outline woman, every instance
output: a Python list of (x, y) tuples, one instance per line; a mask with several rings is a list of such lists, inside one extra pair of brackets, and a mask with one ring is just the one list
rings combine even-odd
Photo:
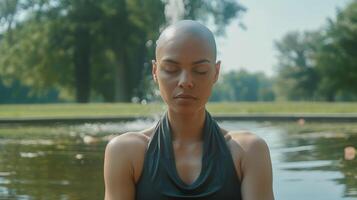
[(111, 200), (126, 199), (130, 200), (137, 199), (141, 200), (152, 199), (223, 199), (270, 200), (274, 199), (272, 187), (272, 171), (269, 150), (264, 140), (250, 133), (225, 130), (219, 127), (206, 110), (205, 106), (210, 96), (213, 85), (217, 81), (220, 69), (220, 61), (216, 62), (216, 46), (214, 37), (210, 30), (198, 22), (187, 20), (183, 20), (165, 29), (158, 39), (156, 49), (156, 59), (153, 63), (152, 75), (160, 90), (161, 96), (168, 107), (167, 111), (156, 126), (139, 132), (132, 132), (123, 134), (110, 141), (106, 148), (104, 165), (105, 191), (105, 200)]

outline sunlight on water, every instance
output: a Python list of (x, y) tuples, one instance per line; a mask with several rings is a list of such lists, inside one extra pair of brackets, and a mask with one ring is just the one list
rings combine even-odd
[(154, 123), (154, 120), (150, 119), (146, 119), (148, 120), (137, 120), (132, 122), (120, 123), (112, 123), (92, 124), (88, 123), (83, 125), (75, 126), (72, 127), (74, 131), (81, 132), (85, 134), (97, 135), (99, 133), (121, 133), (131, 131), (136, 131), (148, 128), (149, 125)]
[[(142, 119), (130, 122), (114, 123), (89, 123), (77, 125), (45, 126), (26, 126), (0, 127), (0, 199), (41, 199), (45, 196), (49, 199), (103, 199), (104, 194), (103, 171), (103, 159), (105, 146), (110, 139), (124, 132), (141, 130), (155, 125), (160, 116), (153, 119)], [(276, 199), (298, 200), (303, 199), (326, 200), (348, 200), (357, 198), (357, 159), (345, 160), (344, 155), (345, 146), (357, 146), (357, 125), (345, 124), (308, 124), (301, 126), (296, 123), (284, 123), (221, 121), (219, 125), (228, 130), (244, 130), (255, 133), (264, 139), (269, 144), (273, 168), (273, 178), (274, 191)]]

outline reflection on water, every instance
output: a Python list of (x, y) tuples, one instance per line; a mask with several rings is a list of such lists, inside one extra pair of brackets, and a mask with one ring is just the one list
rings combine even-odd
[[(103, 156), (106, 143), (115, 135), (127, 131), (139, 130), (152, 125), (154, 121), (141, 120), (126, 123), (87, 124), (72, 126), (0, 126), (0, 199), (94, 199), (92, 200), (103, 199), (104, 194), (103, 171)], [(357, 199), (357, 159), (349, 160), (344, 160), (344, 148), (348, 146), (357, 147), (357, 125), (349, 124), (340, 124), (306, 123), (302, 125), (295, 123), (276, 123), (236, 122), (229, 121), (219, 123), (228, 130), (246, 129), (257, 134), (266, 140), (270, 148), (273, 165), (274, 181), (274, 190), (276, 199), (313, 199), (322, 200)]]

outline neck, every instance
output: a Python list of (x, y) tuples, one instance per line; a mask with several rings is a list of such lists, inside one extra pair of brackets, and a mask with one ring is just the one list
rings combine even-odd
[(203, 135), (203, 130), (205, 119), (206, 114), (205, 112), (205, 108), (203, 108), (194, 113), (184, 114), (175, 112), (175, 111), (169, 109), (168, 112), (168, 116), (170, 123), (172, 136), (172, 140), (176, 142), (190, 144), (190, 143), (194, 143), (202, 141)]

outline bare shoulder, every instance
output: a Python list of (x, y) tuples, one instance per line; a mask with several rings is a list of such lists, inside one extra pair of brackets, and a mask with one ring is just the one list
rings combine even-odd
[[(229, 145), (234, 159), (240, 166), (237, 168), (241, 178), (243, 178), (246, 171), (250, 168), (259, 166), (262, 167), (266, 165), (269, 165), (270, 161), (270, 154), (268, 146), (265, 140), (255, 134), (248, 131), (228, 131), (225, 137)], [(270, 166), (265, 166), (268, 167)]]
[(272, 167), (269, 149), (267, 144), (265, 140), (258, 136), (250, 132), (246, 131), (231, 131), (228, 135), (232, 138), (232, 142), (239, 147), (241, 160), (240, 164), (240, 168), (242, 177), (242, 195), (243, 199), (266, 199), (273, 200), (274, 198), (273, 190), (272, 185)]
[(140, 175), (145, 154), (147, 145), (149, 140), (148, 133), (149, 129), (139, 132), (130, 132), (119, 135), (110, 140), (105, 149), (104, 166), (105, 195), (105, 199), (134, 199), (135, 195), (135, 184), (137, 180)]
[(134, 171), (133, 173), (134, 177), (137, 177), (137, 172), (142, 164), (147, 147), (150, 140), (150, 134), (153, 130), (150, 128), (145, 130), (137, 132), (128, 132), (117, 136), (110, 140), (106, 147), (106, 155), (109, 155), (112, 159), (121, 160), (131, 164), (130, 168)]
[(266, 151), (268, 150), (268, 146), (264, 139), (263, 139), (257, 135), (248, 131), (231, 131), (228, 133), (229, 135), (235, 143), (236, 143), (245, 151), (243, 152), (248, 152), (252, 150), (259, 151)]
[(230, 136), (237, 142), (241, 144), (244, 149), (247, 149), (256, 146), (265, 146), (267, 145), (264, 139), (255, 134), (248, 131), (232, 131), (231, 133), (230, 131)]
[(127, 153), (138, 148), (144, 147), (146, 146), (149, 139), (143, 132), (145, 131), (141, 131), (139, 132), (127, 132), (120, 135), (116, 136), (109, 141), (107, 145), (106, 149), (113, 151), (120, 151), (123, 153)]
[(241, 182), (244, 180), (244, 175), (247, 174), (247, 168), (252, 165), (256, 166), (256, 161), (253, 160), (260, 160), (261, 156), (266, 157), (268, 151), (267, 146), (264, 140), (258, 136), (250, 132), (246, 131), (228, 131), (221, 128), (221, 131), (226, 141), (231, 153), (235, 166), (236, 172), (238, 177)]

